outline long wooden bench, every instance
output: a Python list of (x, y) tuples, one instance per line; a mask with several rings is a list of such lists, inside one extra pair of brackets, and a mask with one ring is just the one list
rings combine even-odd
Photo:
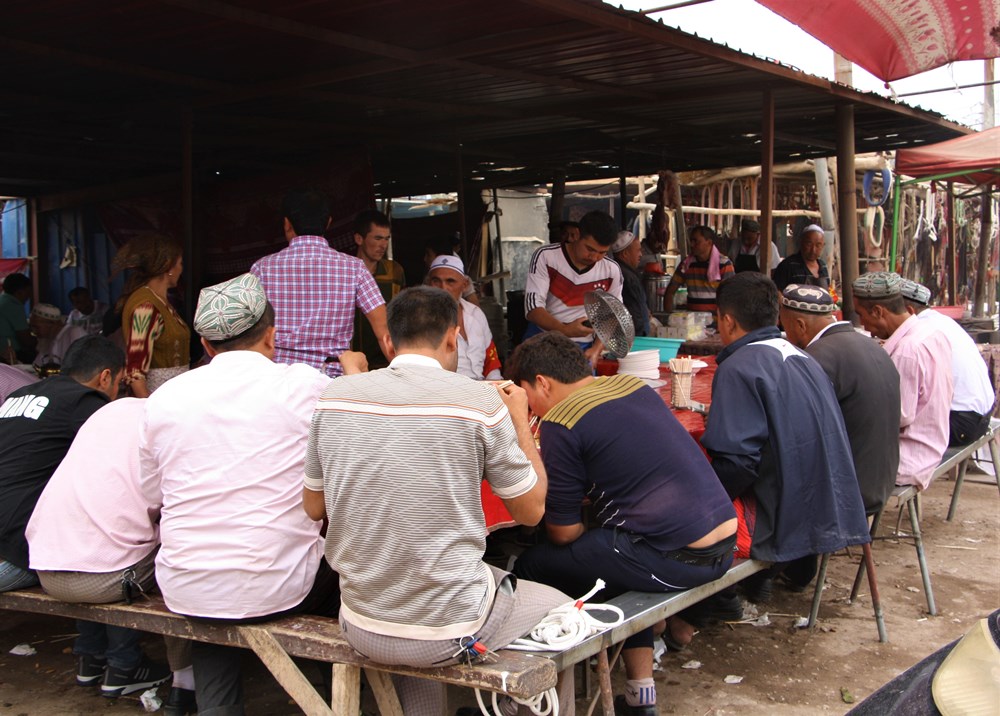
[[(0, 609), (73, 618), (126, 627), (157, 634), (252, 649), (306, 715), (357, 714), (360, 708), (360, 675), (363, 670), (383, 716), (403, 715), (389, 674), (410, 675), (465, 687), (504, 693), (526, 699), (555, 686), (558, 672), (596, 655), (598, 662), (599, 694), (605, 716), (614, 716), (608, 649), (623, 642), (627, 638), (769, 566), (766, 562), (747, 560), (732, 567), (722, 578), (694, 589), (667, 593), (630, 592), (609, 601), (622, 609), (626, 618), (622, 624), (602, 632), (565, 651), (530, 653), (508, 650), (497, 651), (496, 660), (472, 666), (462, 665), (434, 668), (415, 668), (374, 663), (361, 656), (346, 641), (336, 621), (325, 617), (299, 615), (254, 625), (222, 625), (194, 620), (169, 611), (158, 594), (131, 604), (80, 604), (57, 601), (37, 588), (0, 593)], [(326, 704), (290, 657), (300, 657), (333, 664), (333, 692), (331, 705)]]

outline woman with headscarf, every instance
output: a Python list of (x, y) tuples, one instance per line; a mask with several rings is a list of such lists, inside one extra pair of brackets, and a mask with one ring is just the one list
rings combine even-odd
[(128, 268), (130, 272), (119, 305), (122, 310), (122, 329), (126, 350), (126, 365), (125, 380), (134, 396), (144, 398), (148, 396), (167, 380), (186, 371), (190, 362), (190, 329), (167, 299), (168, 290), (177, 286), (183, 267), (182, 248), (176, 243), (160, 234), (151, 234), (134, 238), (118, 252), (112, 263), (114, 274)]

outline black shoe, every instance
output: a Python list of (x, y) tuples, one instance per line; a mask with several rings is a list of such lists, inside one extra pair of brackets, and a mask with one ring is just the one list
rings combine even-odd
[(615, 697), (614, 706), (616, 716), (658, 716), (659, 712), (656, 705), (633, 706), (628, 705), (623, 695)]
[(742, 602), (735, 590), (731, 588), (710, 596), (698, 603), (680, 612), (679, 616), (685, 621), (699, 629), (704, 628), (715, 621), (730, 622), (741, 621), (744, 617)]
[(773, 578), (769, 576), (757, 574), (749, 577), (741, 583), (746, 600), (754, 604), (765, 604), (770, 601), (773, 593)]
[(158, 685), (170, 679), (173, 674), (167, 665), (152, 662), (143, 654), (139, 663), (134, 669), (128, 670), (119, 669), (109, 666), (105, 674), (104, 681), (101, 687), (102, 696), (114, 698), (150, 688)]
[(98, 685), (105, 674), (107, 666), (107, 662), (105, 658), (86, 655), (80, 655), (78, 658), (78, 670), (76, 676), (76, 681), (77, 685), (85, 687)]
[(194, 690), (185, 689), (177, 687), (171, 687), (168, 697), (163, 705), (163, 716), (186, 716), (197, 713), (196, 695)]

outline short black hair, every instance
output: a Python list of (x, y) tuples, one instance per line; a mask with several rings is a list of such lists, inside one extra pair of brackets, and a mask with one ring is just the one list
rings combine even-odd
[(84, 295), (85, 294), (89, 295), (90, 293), (89, 289), (83, 286), (79, 286), (74, 288), (68, 292), (68, 298), (72, 301), (75, 297)]
[(591, 366), (583, 352), (572, 340), (558, 332), (547, 332), (532, 337), (517, 346), (509, 358), (505, 376), (519, 385), (522, 381), (534, 386), (537, 376), (541, 375), (564, 384), (572, 384), (592, 375)]
[(358, 234), (364, 237), (370, 232), (373, 226), (384, 227), (390, 227), (391, 223), (388, 217), (383, 213), (377, 210), (369, 209), (361, 212), (356, 216), (354, 224), (354, 233)]
[(717, 290), (716, 300), (719, 314), (732, 316), (743, 330), (748, 332), (766, 327), (776, 326), (778, 321), (779, 303), (777, 287), (771, 279), (758, 272), (748, 271), (739, 273), (722, 281)]
[(310, 188), (300, 188), (289, 191), (285, 196), (282, 203), (283, 216), (288, 219), (297, 235), (309, 235), (324, 236), (330, 217), (329, 201), (326, 194), (318, 189)]
[(456, 247), (456, 242), (454, 238), (446, 235), (435, 235), (425, 241), (425, 249), (430, 250), (435, 256), (446, 255), (453, 255)]
[(26, 275), (19, 273), (11, 273), (6, 276), (3, 281), (3, 292), (9, 294), (13, 294), (27, 288), (31, 288), (32, 284), (31, 279)]
[(591, 236), (600, 246), (610, 246), (616, 241), (619, 229), (610, 215), (602, 211), (591, 211), (584, 215), (579, 223), (580, 234), (581, 238)]
[(61, 374), (66, 375), (80, 382), (87, 382), (91, 380), (105, 369), (110, 370), (112, 376), (117, 376), (125, 367), (125, 356), (122, 350), (109, 339), (98, 335), (89, 335), (80, 338), (71, 344), (64, 357), (61, 366)]
[(696, 232), (703, 237), (715, 243), (717, 236), (715, 230), (708, 226), (704, 225), (696, 225), (689, 230), (689, 237), (693, 237)]
[(269, 328), (275, 325), (275, 312), (271, 302), (267, 301), (262, 315), (254, 325), (239, 335), (228, 339), (217, 341), (208, 341), (211, 346), (220, 352), (248, 349), (257, 343)]
[(409, 346), (438, 347), (448, 330), (458, 325), (458, 304), (450, 294), (441, 289), (425, 286), (415, 286), (404, 290), (391, 300), (387, 309), (388, 332), (395, 348), (398, 349)]
[[(899, 315), (906, 313), (906, 304), (904, 298), (900, 293), (886, 298), (873, 299), (875, 298), (863, 298), (855, 296), (855, 305), (858, 305), (870, 312), (872, 307), (879, 305), (892, 314)], [(913, 304), (918, 307), (921, 304)]]
[(930, 308), (929, 305), (921, 302), (910, 299), (904, 296), (903, 299), (904, 303), (904, 307), (911, 308), (913, 309), (915, 313), (920, 313)]

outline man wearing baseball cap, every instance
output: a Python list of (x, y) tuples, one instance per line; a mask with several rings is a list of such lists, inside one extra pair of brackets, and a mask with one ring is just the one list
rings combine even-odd
[[(760, 225), (756, 220), (746, 219), (741, 219), (740, 236), (730, 241), (727, 253), (734, 265), (735, 272), (752, 271), (760, 272), (759, 257), (761, 230)], [(771, 272), (783, 261), (776, 245), (772, 240), (770, 250), (767, 274)]]
[(950, 431), (949, 446), (963, 446), (971, 443), (986, 433), (995, 400), (995, 395), (989, 377), (986, 363), (982, 358), (971, 336), (953, 319), (935, 310), (928, 310), (931, 297), (931, 290), (918, 283), (903, 278), (901, 286), (901, 293), (909, 313), (937, 328), (947, 337), (952, 349), (952, 374), (954, 390), (949, 419)]
[(482, 310), (462, 297), (468, 281), (462, 260), (458, 256), (441, 254), (435, 257), (430, 266), (427, 281), (430, 286), (443, 289), (453, 297), (458, 304), (458, 317), (460, 331), (458, 337), (458, 365), (455, 372), (477, 380), (485, 379), (498, 381), (501, 377), (501, 364), (488, 322)]
[(952, 349), (946, 336), (926, 321), (921, 321), (907, 311), (901, 291), (902, 279), (897, 273), (871, 272), (862, 275), (852, 283), (856, 310), (864, 328), (874, 336), (885, 341), (884, 347), (900, 374), (901, 417), (900, 424), (900, 459), (896, 485), (915, 485), (922, 490), (927, 488), (948, 444), (949, 438), (949, 412), (953, 394), (953, 381), (951, 373)]
[[(256, 275), (245, 274), (201, 290), (193, 324), (212, 362), (169, 381), (147, 400), (140, 441), (141, 483), (150, 504), (161, 509), (161, 548), (156, 559), (156, 578), (168, 608), (180, 614), (230, 622), (257, 621), (289, 613), (304, 612), (336, 616), (339, 606), (338, 577), (324, 564), (320, 523), (309, 519), (302, 508), (302, 479), (309, 426), (315, 402), (332, 379), (309, 365), (275, 363), (275, 314)], [(236, 716), (243, 713), (239, 649), (197, 642), (192, 651), (199, 713), (215, 716)], [(345, 373), (363, 369), (363, 354), (343, 352), (340, 360)]]

